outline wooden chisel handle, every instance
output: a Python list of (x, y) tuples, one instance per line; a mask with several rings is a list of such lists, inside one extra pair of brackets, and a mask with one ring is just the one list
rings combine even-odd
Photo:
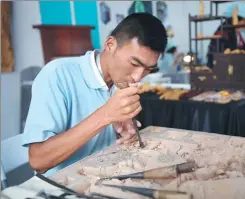
[(192, 194), (184, 193), (179, 193), (167, 194), (163, 191), (154, 191), (153, 194), (153, 198), (156, 199), (192, 199), (193, 197), (193, 195)]
[(175, 178), (177, 177), (176, 166), (169, 166), (171, 167), (167, 167), (155, 169), (149, 170), (144, 172), (144, 178), (147, 179), (168, 179)]
[(144, 178), (147, 179), (162, 179), (175, 178), (179, 175), (177, 174), (186, 173), (192, 172), (196, 170), (196, 166), (194, 162), (190, 161), (191, 162), (186, 162), (184, 163), (171, 166), (165, 167), (149, 170), (144, 172)]

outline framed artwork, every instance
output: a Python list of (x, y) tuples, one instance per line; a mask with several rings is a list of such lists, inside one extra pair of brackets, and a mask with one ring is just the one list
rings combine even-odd
[(144, 12), (146, 12), (152, 14), (152, 1), (144, 1), (136, 0), (138, 1), (134, 1), (130, 7), (128, 11), (128, 15), (135, 13)]
[(1, 33), (1, 71), (4, 72), (13, 72), (14, 70), (14, 57), (12, 45), (11, 32), (11, 27), (12, 7), (12, 2), (10, 1), (1, 1), (1, 20), (2, 24)]
[(167, 5), (165, 1), (159, 1), (156, 3), (157, 15), (158, 19), (162, 21), (162, 23), (164, 23), (167, 17)]
[(106, 24), (110, 22), (111, 18), (111, 12), (109, 7), (105, 2), (101, 2), (100, 4), (100, 8), (101, 20), (103, 24)]
[(120, 14), (116, 14), (116, 21), (118, 25), (125, 17), (123, 16), (125, 15)]

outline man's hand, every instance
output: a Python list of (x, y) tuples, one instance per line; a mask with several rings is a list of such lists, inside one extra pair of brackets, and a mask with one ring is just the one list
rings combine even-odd
[[(135, 128), (133, 124), (132, 118), (134, 118), (142, 109), (141, 105), (140, 104), (140, 98), (138, 93), (139, 89), (135, 83), (131, 83), (128, 88), (120, 89), (116, 91), (116, 92), (111, 98), (103, 107), (105, 114), (105, 118), (102, 118), (106, 120), (108, 124), (113, 124), (114, 127), (117, 133), (120, 134), (121, 138), (117, 140), (118, 145), (119, 144), (127, 144), (134, 143), (138, 139), (137, 137)], [(141, 125), (137, 120), (137, 126), (141, 127)]]
[[(132, 119), (129, 119), (129, 120), (122, 122), (118, 122), (113, 124), (114, 127), (117, 133), (121, 135), (121, 138), (117, 140), (117, 144), (130, 144), (136, 142), (138, 139), (135, 128), (133, 124)], [(138, 120), (137, 122), (137, 126), (140, 127), (141, 127), (141, 124)]]
[(133, 118), (134, 117), (142, 110), (142, 108), (140, 104), (140, 98), (138, 93), (139, 89), (138, 87), (134, 86), (123, 89), (119, 90), (118, 89), (115, 93), (106, 104), (102, 107), (106, 116), (103, 119), (107, 121), (108, 124), (126, 121)]

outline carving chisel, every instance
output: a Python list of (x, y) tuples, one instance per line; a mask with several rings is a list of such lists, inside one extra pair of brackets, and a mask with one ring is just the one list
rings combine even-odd
[[(133, 125), (135, 129), (138, 139), (139, 142), (139, 146), (142, 148), (144, 148), (144, 143), (142, 141), (139, 131), (137, 124), (137, 122), (135, 118), (132, 118)], [(117, 81), (116, 86), (121, 89), (128, 88), (129, 86), (129, 85), (127, 81), (120, 81), (122, 82), (118, 82)]]
[(105, 180), (116, 179), (123, 180), (128, 178), (139, 179), (170, 179), (178, 177), (179, 174), (192, 172), (196, 170), (196, 164), (192, 161), (188, 161), (190, 162), (187, 162), (175, 165), (153, 169), (141, 172), (134, 173), (125, 175), (115, 176), (102, 178), (99, 180)]
[(171, 190), (161, 190), (148, 188), (138, 187), (124, 186), (107, 184), (103, 184), (101, 185), (105, 186), (122, 189), (124, 191), (128, 191), (132, 192), (148, 197), (156, 199), (190, 199), (192, 198), (192, 194), (188, 194), (187, 192)]

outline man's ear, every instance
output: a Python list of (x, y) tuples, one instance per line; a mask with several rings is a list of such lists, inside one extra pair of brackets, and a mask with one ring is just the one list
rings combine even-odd
[(117, 47), (117, 39), (116, 41), (115, 37), (111, 36), (109, 36), (106, 41), (104, 47), (105, 51), (113, 53), (115, 51)]

